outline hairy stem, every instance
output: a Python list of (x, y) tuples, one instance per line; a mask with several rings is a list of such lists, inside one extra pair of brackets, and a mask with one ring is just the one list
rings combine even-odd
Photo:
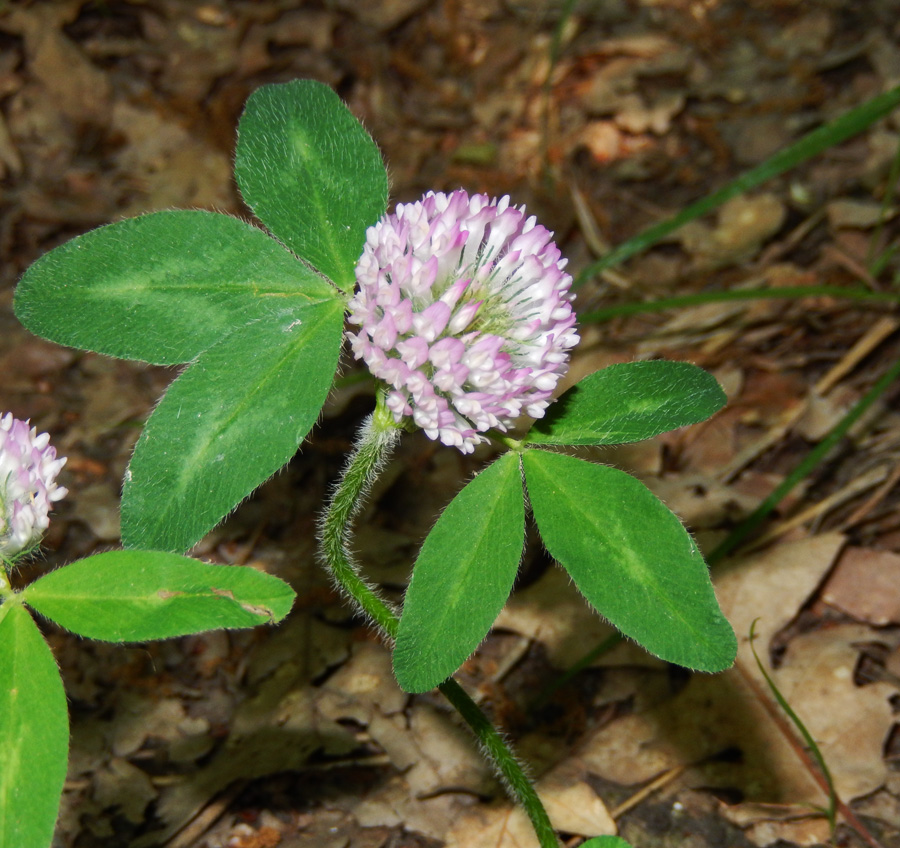
[[(400, 431), (379, 401), (379, 406), (362, 428), (355, 448), (331, 497), (319, 529), (321, 555), (340, 587), (366, 614), (389, 641), (395, 639), (400, 620), (390, 607), (359, 574), (348, 548), (352, 521), (383, 464), (398, 441)], [(438, 687), (470, 727), (482, 748), (511, 792), (527, 812), (542, 848), (559, 848), (559, 843), (546, 812), (533, 786), (500, 733), (454, 678), (450, 678)]]
[(439, 686), (441, 692), (465, 720), (475, 735), (483, 750), (492, 759), (492, 764), (503, 780), (509, 791), (521, 805), (527, 814), (542, 848), (559, 848), (559, 842), (547, 813), (534, 787), (500, 733), (455, 679), (451, 677)]
[(348, 547), (351, 525), (379, 471), (397, 443), (400, 432), (380, 406), (365, 422), (361, 430), (354, 450), (330, 499), (319, 528), (320, 554), (339, 586), (382, 632), (391, 642), (396, 637), (398, 618), (373, 587), (362, 578), (355, 565)]

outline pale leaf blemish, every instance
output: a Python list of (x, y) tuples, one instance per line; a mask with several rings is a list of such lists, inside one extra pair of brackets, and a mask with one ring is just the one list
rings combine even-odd
[(275, 618), (272, 610), (262, 606), (251, 604), (243, 601), (240, 605), (242, 609), (252, 614), (267, 618), (270, 621), (274, 622)]
[(252, 614), (266, 618), (271, 621), (275, 620), (272, 610), (265, 607), (244, 602), (237, 601), (231, 590), (210, 587), (210, 591), (216, 596), (226, 598), (237, 603), (244, 610)]
[(311, 157), (310, 145), (304, 135), (298, 131), (291, 134), (291, 145), (295, 154), (303, 161), (308, 161)]

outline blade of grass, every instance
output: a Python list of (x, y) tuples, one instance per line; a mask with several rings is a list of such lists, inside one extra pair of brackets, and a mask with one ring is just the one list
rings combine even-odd
[[(869, 266), (869, 272), (871, 276), (876, 278), (880, 276), (896, 255), (900, 245), (896, 242), (888, 245), (880, 254), (876, 255)], [(896, 275), (893, 283), (896, 285)]]
[(897, 86), (811, 132), (718, 190), (689, 205), (675, 215), (644, 230), (615, 248), (602, 258), (583, 269), (576, 277), (574, 286), (579, 286), (591, 278), (655, 244), (685, 224), (713, 210), (727, 201), (759, 185), (859, 133), (900, 105), (900, 86)]
[(756, 509), (732, 530), (730, 534), (706, 558), (710, 566), (715, 565), (731, 552), (760, 527), (776, 507), (804, 478), (810, 474), (862, 416), (884, 393), (900, 375), (900, 358), (876, 382), (870, 389), (784, 479), (769, 496), (762, 501)]
[(805, 725), (789, 704), (773, 681), (760, 660), (754, 645), (756, 620), (753, 620), (749, 635), (749, 644), (758, 668), (775, 699), (795, 727), (802, 736), (817, 764), (827, 787), (828, 800), (828, 808), (822, 811), (826, 814), (829, 824), (830, 833), (833, 839), (836, 823), (838, 800), (832, 777), (819, 747)]
[(549, 48), (548, 66), (542, 89), (542, 122), (541, 152), (542, 170), (548, 183), (552, 188), (554, 179), (549, 159), (551, 98), (553, 85), (553, 76), (559, 61), (562, 50), (565, 29), (574, 12), (575, 5), (578, 0), (566, 0), (554, 29)]
[(824, 285), (790, 287), (707, 291), (644, 302), (630, 302), (616, 305), (580, 315), (578, 320), (582, 323), (599, 323), (618, 317), (657, 312), (678, 308), (717, 302), (770, 299), (794, 299), (825, 296), (852, 300), (891, 303), (900, 303), (900, 292), (874, 291), (861, 287)]
[[(897, 149), (891, 163), (884, 194), (880, 208), (878, 222), (870, 240), (866, 263), (869, 273), (874, 277), (880, 273), (893, 251), (889, 249), (884, 251), (881, 256), (875, 254), (880, 241), (889, 209), (894, 197), (897, 183), (900, 178), (900, 144), (898, 144)], [(887, 254), (887, 259), (884, 259), (884, 254)]]
[(623, 637), (621, 633), (615, 632), (608, 636), (580, 659), (542, 689), (538, 696), (531, 704), (530, 709), (536, 710), (545, 706), (556, 692), (583, 670), (591, 666), (595, 660), (606, 653), (622, 641)]
[[(802, 736), (821, 774), (821, 779), (815, 778), (828, 797), (828, 808), (812, 807), (816, 810), (822, 812), (828, 819), (832, 845), (839, 812), (847, 823), (871, 848), (882, 848), (881, 843), (875, 839), (854, 812), (838, 796), (832, 776), (819, 747), (801, 719), (795, 712), (781, 693), (759, 659), (754, 643), (756, 619), (751, 625), (749, 637), (749, 644), (759, 670), (774, 697), (791, 722)], [(745, 673), (745, 679), (775, 723), (780, 727), (783, 723), (774, 711), (763, 699), (757, 684)], [(812, 770), (812, 766), (807, 757), (801, 753), (801, 758), (808, 769)], [(781, 732), (787, 733), (786, 726)]]

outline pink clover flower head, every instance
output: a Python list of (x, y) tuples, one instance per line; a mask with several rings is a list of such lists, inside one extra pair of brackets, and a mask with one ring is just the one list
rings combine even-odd
[(10, 412), (0, 418), (0, 558), (9, 560), (17, 554), (30, 549), (36, 545), (49, 525), (49, 513), (52, 503), (67, 495), (67, 490), (57, 485), (55, 479), (67, 459), (57, 459), (55, 448), (49, 445), (49, 435), (45, 433), (38, 435), (35, 428), (29, 429), (28, 422), (15, 419)]
[(520, 414), (542, 417), (558, 381), (568, 367), (569, 350), (579, 341), (570, 291), (572, 277), (563, 271), (566, 264), (549, 231), (503, 197), (499, 200), (459, 190), (449, 194), (428, 192), (421, 201), (402, 205), (368, 229), (365, 247), (355, 270), (359, 289), (349, 303), (349, 321), (361, 329), (347, 334), (355, 357), (364, 361), (375, 376), (391, 386), (386, 403), (397, 423), (408, 417), (430, 437), (469, 454), (491, 428), (505, 432)]

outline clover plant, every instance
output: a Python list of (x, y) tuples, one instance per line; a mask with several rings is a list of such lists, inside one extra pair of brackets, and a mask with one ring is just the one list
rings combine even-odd
[[(521, 558), (529, 515), (547, 549), (598, 613), (658, 658), (712, 673), (730, 667), (736, 652), (735, 634), (719, 610), (703, 557), (677, 518), (640, 482), (624, 472), (575, 457), (565, 447), (633, 442), (704, 420), (724, 404), (723, 392), (711, 375), (689, 364), (654, 360), (618, 365), (593, 373), (552, 401), (578, 339), (570, 276), (549, 231), (505, 197), (432, 192), (389, 213), (385, 165), (373, 140), (329, 87), (307, 80), (262, 87), (250, 97), (239, 125), (234, 171), (242, 197), (259, 223), (203, 211), (162, 211), (104, 226), (54, 249), (28, 268), (15, 293), (15, 313), (30, 331), (61, 344), (161, 365), (186, 364), (147, 421), (125, 475), (121, 509), (122, 549), (92, 556), (44, 575), (17, 592), (5, 578), (0, 596), (0, 843), (43, 848), (50, 839), (65, 770), (67, 731), (65, 698), (56, 665), (28, 609), (86, 637), (121, 642), (163, 638), (219, 627), (240, 627), (279, 620), (287, 613), (293, 594), (283, 582), (249, 568), (204, 564), (184, 555), (244, 498), (290, 460), (316, 421), (332, 385), (345, 339), (376, 380), (375, 410), (365, 423), (319, 524), (320, 554), (336, 580), (391, 643), (398, 685), (413, 694), (439, 687), (469, 724), (531, 819), (542, 847), (559, 844), (539, 799), (498, 732), (451, 676), (485, 637), (510, 593)], [(396, 609), (371, 587), (351, 557), (353, 518), (403, 432), (417, 430), (464, 454), (487, 442), (495, 457), (449, 502), (421, 547), (401, 610)], [(0, 461), (0, 551), (7, 574), (21, 553), (38, 543), (50, 503), (64, 493), (53, 481), (60, 465), (46, 439), (7, 415)], [(511, 430), (522, 415), (536, 421), (523, 432)], [(614, 837), (600, 837), (590, 845), (625, 845)]]

